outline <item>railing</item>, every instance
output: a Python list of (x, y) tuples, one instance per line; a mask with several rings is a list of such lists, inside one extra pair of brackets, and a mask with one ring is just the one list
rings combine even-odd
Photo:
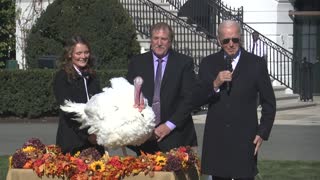
[(159, 22), (165, 22), (169, 24), (173, 29), (175, 33), (175, 39), (172, 45), (175, 50), (182, 53), (190, 56), (194, 58), (195, 63), (196, 71), (201, 59), (204, 57), (217, 51), (216, 39), (208, 39), (205, 30), (201, 31), (197, 31), (199, 30), (196, 25), (189, 24), (184, 20), (176, 16), (157, 5), (149, 0), (120, 0), (123, 5), (128, 11), (132, 18), (136, 27), (136, 30), (143, 34), (147, 37), (151, 37), (149, 31), (152, 24)]
[(293, 63), (293, 54), (289, 51), (274, 42), (263, 35), (258, 33), (258, 39), (254, 40), (253, 37), (253, 32), (257, 32), (253, 28), (246, 24), (242, 22), (240, 22), (242, 26), (242, 31), (243, 29), (242, 36), (243, 43), (242, 45), (246, 50), (264, 58), (267, 62), (269, 74), (272, 78), (288, 88), (293, 89), (292, 73)]
[[(189, 6), (188, 3), (194, 3), (192, 2), (199, 3), (206, 3), (206, 5), (208, 1), (215, 4), (215, 7), (219, 7), (219, 10), (224, 12), (233, 14), (235, 16), (239, 16), (239, 19), (242, 19), (243, 15), (243, 7), (241, 7), (237, 9), (230, 6), (225, 5), (221, 0), (161, 0), (161, 2), (167, 2), (173, 6), (176, 9), (180, 11), (183, 6)], [(193, 12), (199, 11), (197, 8), (193, 8)], [(196, 5), (195, 3), (194, 5)]]
[(207, 30), (206, 31), (211, 35), (217, 35), (217, 25), (221, 23), (222, 20), (230, 16), (234, 16), (238, 19), (243, 19), (243, 8), (241, 7), (237, 9), (229, 7), (220, 0), (165, 0), (179, 11), (179, 16), (184, 16), (188, 18), (188, 23), (192, 24), (196, 24), (197, 26)]

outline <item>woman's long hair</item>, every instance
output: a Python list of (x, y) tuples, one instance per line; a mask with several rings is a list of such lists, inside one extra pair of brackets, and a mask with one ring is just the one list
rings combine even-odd
[(69, 80), (74, 79), (77, 77), (77, 73), (73, 66), (72, 58), (72, 54), (76, 45), (79, 44), (83, 44), (87, 46), (89, 50), (90, 55), (88, 59), (87, 65), (83, 68), (82, 67), (81, 71), (87, 74), (91, 77), (94, 77), (96, 73), (93, 68), (94, 64), (94, 60), (95, 61), (91, 53), (92, 53), (91, 48), (89, 43), (85, 38), (80, 35), (75, 35), (73, 36), (65, 42), (65, 44), (62, 56), (60, 59), (59, 66), (62, 69), (67, 73), (68, 77)]

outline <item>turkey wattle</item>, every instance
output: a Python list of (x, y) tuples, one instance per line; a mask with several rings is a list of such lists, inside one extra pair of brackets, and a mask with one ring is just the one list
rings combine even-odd
[(142, 77), (137, 77), (134, 81), (134, 86), (129, 83), (125, 78), (111, 78), (111, 87), (107, 87), (103, 89), (103, 92), (95, 95), (85, 104), (81, 103), (74, 103), (69, 101), (65, 101), (65, 104), (60, 107), (63, 111), (76, 114), (74, 119), (82, 124), (81, 128), (89, 127), (88, 132), (90, 134), (96, 134), (97, 138), (97, 143), (109, 148), (115, 148), (127, 145), (140, 145), (150, 138), (153, 132), (155, 125), (155, 115), (151, 108), (148, 104), (147, 99), (144, 98), (141, 92), (141, 86), (143, 82)]

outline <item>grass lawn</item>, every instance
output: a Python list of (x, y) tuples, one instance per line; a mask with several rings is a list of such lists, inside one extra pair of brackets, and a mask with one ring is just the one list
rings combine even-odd
[[(260, 174), (257, 176), (256, 180), (320, 180), (320, 161), (276, 161), (264, 160), (260, 160), (258, 165), (259, 167)], [(6, 179), (6, 175), (8, 168), (8, 156), (0, 156), (0, 180), (4, 180)]]
[(320, 180), (320, 161), (278, 161), (260, 160), (259, 162), (258, 160), (258, 165), (260, 173), (256, 179), (259, 180), (313, 180)]
[(10, 156), (0, 156), (0, 180), (5, 180), (6, 178), (6, 176), (8, 168), (8, 157)]

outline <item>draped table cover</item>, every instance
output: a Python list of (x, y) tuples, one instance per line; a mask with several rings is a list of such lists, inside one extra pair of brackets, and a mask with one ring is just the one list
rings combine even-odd
[[(195, 180), (199, 179), (199, 176), (195, 169), (191, 168), (188, 172), (184, 173), (182, 172), (173, 173), (175, 172), (155, 172), (153, 177), (148, 176), (150, 175), (145, 175), (142, 173), (139, 174), (134, 176), (132, 175), (124, 178), (124, 180)], [(6, 180), (61, 180), (64, 178), (53, 177), (41, 176), (43, 177), (38, 177), (36, 173), (31, 169), (16, 169), (12, 168), (8, 170), (8, 172)]]

